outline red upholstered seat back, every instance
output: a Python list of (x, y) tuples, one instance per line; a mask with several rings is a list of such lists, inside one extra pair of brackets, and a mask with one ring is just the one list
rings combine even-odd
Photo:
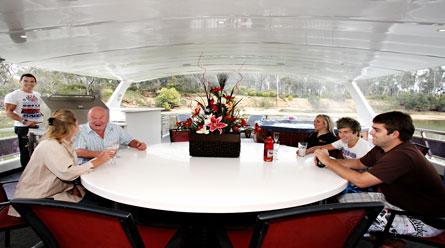
[(37, 206), (32, 206), (32, 210), (37, 216), (47, 227), (57, 242), (60, 247), (68, 248), (73, 247), (132, 247), (121, 225), (118, 218), (70, 209), (41, 206), (35, 205)]
[(328, 247), (333, 248), (338, 247), (340, 248), (344, 246), (346, 240), (360, 221), (366, 215), (364, 210), (348, 210), (344, 211), (334, 211), (330, 212), (314, 213), (293, 218), (270, 220), (268, 228), (261, 247), (268, 248), (273, 248), (278, 247), (282, 248), (291, 247), (300, 247), (323, 248)]
[(9, 207), (11, 206), (0, 207), (0, 230), (4, 230), (14, 228), (21, 226), (25, 226), (25, 224), (22, 218), (10, 216), (8, 215)]
[[(236, 248), (247, 247), (256, 248), (260, 247), (265, 248), (272, 248), (305, 247), (318, 248), (355, 247), (360, 239), (384, 207), (383, 203), (379, 202), (363, 202), (359, 203), (345, 203), (327, 204), (298, 207), (272, 211), (261, 213), (257, 216), (257, 221), (253, 230), (253, 235), (251, 229), (237, 230), (228, 230), (226, 231), (229, 242)], [(220, 238), (222, 244), (227, 243), (223, 234)], [(250, 243), (246, 242), (251, 235)]]
[(435, 244), (445, 246), (445, 231), (443, 232), (439, 235), (434, 237), (428, 238), (423, 238), (426, 240)]
[(157, 248), (164, 248), (173, 237), (177, 230), (172, 228), (172, 229), (167, 228), (155, 227), (144, 226), (138, 225), (137, 227), (143, 241), (146, 247)]
[[(9, 216), (8, 213), (10, 205), (6, 205), (4, 206), (0, 206), (0, 230), (5, 230), (25, 225), (24, 221), (21, 218), (17, 217)], [(0, 202), (7, 202), (8, 200), (7, 195), (3, 187), (3, 183), (0, 183)]]
[(249, 243), (252, 237), (253, 232), (253, 228), (245, 228), (247, 229), (235, 230), (229, 230), (228, 229), (227, 234), (233, 246), (233, 248), (244, 248), (249, 247)]
[(170, 134), (170, 141), (173, 142), (184, 142), (189, 141), (189, 131), (187, 130), (181, 130), (171, 129), (169, 130)]

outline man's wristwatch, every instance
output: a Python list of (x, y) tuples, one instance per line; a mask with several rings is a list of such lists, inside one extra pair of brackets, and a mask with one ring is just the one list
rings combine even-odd
[(24, 124), (29, 120), (25, 119), (24, 119), (20, 122), (23, 124)]

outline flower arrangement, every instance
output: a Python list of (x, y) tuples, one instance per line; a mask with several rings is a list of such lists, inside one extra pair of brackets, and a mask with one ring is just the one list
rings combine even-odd
[(217, 77), (218, 81), (218, 85), (212, 85), (212, 83), (203, 80), (201, 81), (204, 89), (206, 98), (204, 99), (198, 100), (191, 117), (185, 121), (177, 123), (178, 129), (187, 129), (196, 130), (196, 133), (203, 134), (214, 134), (235, 133), (239, 133), (241, 127), (246, 126), (246, 120), (239, 117), (239, 111), (237, 107), (241, 100), (235, 100), (234, 91), (240, 81), (238, 81), (228, 94), (225, 89), (226, 83), (228, 77), (227, 74), (218, 74)]
[(188, 130), (190, 129), (192, 125), (192, 121), (191, 118), (188, 118), (188, 119), (184, 121), (180, 121), (176, 122), (177, 131), (178, 130)]

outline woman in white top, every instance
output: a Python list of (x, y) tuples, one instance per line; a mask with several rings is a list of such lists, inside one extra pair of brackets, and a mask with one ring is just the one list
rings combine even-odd
[(308, 153), (313, 153), (316, 149), (320, 149), (335, 150), (333, 149), (341, 150), (344, 158), (347, 159), (358, 159), (362, 157), (371, 150), (372, 146), (369, 142), (359, 137), (361, 128), (359, 122), (354, 119), (348, 117), (344, 117), (339, 119), (336, 123), (337, 124), (338, 134), (340, 139), (330, 144), (319, 146), (312, 147), (307, 150)]
[[(105, 150), (96, 158), (80, 166), (77, 163), (77, 157), (72, 144), (73, 139), (78, 130), (78, 124), (73, 113), (68, 110), (60, 109), (53, 113), (52, 117), (48, 119), (49, 126), (46, 134), (34, 151), (27, 166), (23, 172), (16, 187), (15, 198), (50, 198), (56, 200), (75, 202), (79, 202), (85, 194), (84, 188), (71, 182), (81, 175), (92, 171), (97, 167), (105, 163), (115, 155), (115, 151), (111, 150)], [(18, 215), (14, 210), (10, 208), (10, 215)]]

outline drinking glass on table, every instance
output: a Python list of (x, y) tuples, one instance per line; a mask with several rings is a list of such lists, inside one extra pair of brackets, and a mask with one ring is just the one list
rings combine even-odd
[(118, 151), (120, 144), (118, 143), (112, 143), (114, 144), (110, 144), (105, 147), (105, 150), (110, 150), (114, 152), (114, 156), (111, 158), (110, 162), (111, 164), (115, 164), (115, 159), (117, 156)]
[(274, 143), (279, 143), (279, 141), (280, 133), (278, 132), (273, 132), (273, 137)]
[(301, 157), (304, 157), (306, 155), (306, 151), (308, 143), (306, 142), (298, 142), (298, 146), (297, 155)]
[(278, 160), (278, 153), (280, 145), (279, 138), (280, 133), (279, 132), (275, 132), (273, 133), (274, 147), (274, 160)]

